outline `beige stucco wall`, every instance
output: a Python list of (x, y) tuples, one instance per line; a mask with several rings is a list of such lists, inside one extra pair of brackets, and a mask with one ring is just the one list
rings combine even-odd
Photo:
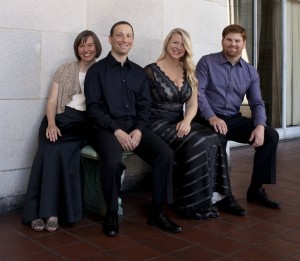
[(87, 29), (93, 30), (99, 37), (103, 45), (103, 52), (100, 58), (105, 57), (110, 48), (107, 38), (112, 24), (120, 20), (127, 20), (133, 25), (135, 32), (135, 43), (131, 53), (130, 58), (142, 66), (154, 61), (161, 52), (162, 42), (167, 33), (175, 27), (182, 27), (190, 32), (194, 46), (195, 62), (204, 54), (220, 50), (221, 31), (228, 22), (227, 15), (227, 0), (100, 0), (1, 0), (0, 17), (0, 109), (0, 212), (7, 211), (19, 206), (22, 202), (26, 190), (32, 162), (37, 145), (38, 126), (44, 113), (45, 104), (52, 76), (58, 65), (74, 59), (72, 47), (75, 36), (82, 30)]

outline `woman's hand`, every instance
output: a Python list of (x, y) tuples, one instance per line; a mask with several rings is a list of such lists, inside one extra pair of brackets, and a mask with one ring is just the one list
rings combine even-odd
[(186, 135), (188, 135), (191, 129), (191, 127), (190, 122), (184, 119), (185, 120), (183, 120), (176, 124), (177, 137), (181, 138)]
[(54, 124), (49, 124), (46, 130), (46, 135), (47, 139), (49, 139), (51, 141), (56, 142), (54, 141), (58, 140), (58, 136), (62, 136), (60, 131), (58, 127)]

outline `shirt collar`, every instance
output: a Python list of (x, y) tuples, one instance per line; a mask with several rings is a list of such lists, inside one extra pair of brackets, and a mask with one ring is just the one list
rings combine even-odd
[[(111, 53), (110, 51), (109, 54), (107, 56), (108, 62), (111, 67), (120, 66), (121, 66), (121, 63), (114, 58)], [(129, 59), (128, 57), (127, 57), (125, 62), (123, 66), (131, 68), (132, 65), (130, 64), (132, 63)]]
[[(223, 51), (219, 53), (220, 63), (221, 64), (230, 63), (227, 59), (223, 52)], [(241, 65), (239, 66), (243, 67), (243, 63), (244, 59), (243, 61), (242, 56), (237, 63), (236, 65)]]

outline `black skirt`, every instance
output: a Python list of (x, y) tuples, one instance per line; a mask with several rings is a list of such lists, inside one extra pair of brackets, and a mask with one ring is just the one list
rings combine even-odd
[(80, 151), (86, 141), (86, 113), (67, 107), (64, 113), (56, 115), (56, 125), (60, 130), (62, 135), (56, 142), (51, 142), (45, 135), (48, 124), (46, 116), (42, 120), (39, 131), (39, 140), (38, 149), (33, 162), (22, 217), (22, 222), (27, 223), (38, 218), (46, 218), (52, 216), (57, 216), (60, 223), (61, 222), (75, 223), (83, 219), (83, 195), (81, 159)]
[(230, 183), (228, 174), (226, 153), (223, 150), (222, 144), (216, 133), (210, 129), (192, 121), (190, 134), (179, 139), (176, 133), (176, 124), (180, 120), (166, 119), (161, 120), (154, 120), (151, 125), (152, 130), (166, 141), (170, 145), (174, 152), (173, 186), (174, 188), (174, 203), (173, 208), (180, 216), (187, 217), (191, 217), (192, 213), (205, 211), (212, 206), (212, 192), (218, 192), (223, 195), (229, 195), (230, 191)]

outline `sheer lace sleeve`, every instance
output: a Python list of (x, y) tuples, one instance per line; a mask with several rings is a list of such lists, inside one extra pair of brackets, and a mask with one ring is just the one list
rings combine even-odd
[(155, 80), (153, 72), (150, 66), (151, 65), (149, 65), (144, 68), (144, 69), (146, 73), (148, 81), (148, 83), (150, 87), (155, 84)]

